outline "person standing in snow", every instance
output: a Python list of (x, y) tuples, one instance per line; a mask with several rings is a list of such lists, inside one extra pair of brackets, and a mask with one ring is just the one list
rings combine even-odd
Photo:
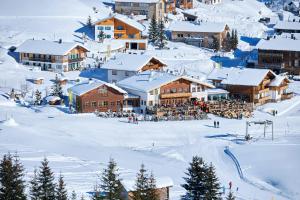
[(232, 182), (230, 180), (229, 184), (229, 188), (231, 191), (232, 186)]
[(217, 128), (219, 128), (219, 121), (217, 121)]
[(214, 121), (214, 128), (216, 128), (216, 121)]

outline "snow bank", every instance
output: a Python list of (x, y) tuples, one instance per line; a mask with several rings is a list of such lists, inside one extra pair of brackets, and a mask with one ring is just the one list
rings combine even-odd
[(4, 124), (2, 125), (10, 127), (15, 127), (19, 125), (20, 124), (16, 123), (16, 121), (12, 118), (10, 118), (2, 123)]

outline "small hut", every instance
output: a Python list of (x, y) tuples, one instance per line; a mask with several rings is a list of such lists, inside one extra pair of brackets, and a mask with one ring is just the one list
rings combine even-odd
[(56, 96), (47, 96), (45, 99), (48, 104), (51, 105), (60, 105), (61, 103), (61, 98)]

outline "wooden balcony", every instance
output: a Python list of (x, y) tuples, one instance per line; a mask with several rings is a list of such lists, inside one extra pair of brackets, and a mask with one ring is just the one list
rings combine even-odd
[(270, 100), (271, 100), (271, 96), (267, 96), (263, 97), (259, 99), (254, 99), (254, 103), (257, 104), (263, 104)]
[(286, 93), (281, 95), (281, 100), (291, 99), (293, 97), (294, 93), (290, 92), (292, 93)]
[(126, 34), (126, 30), (125, 29), (123, 30), (119, 30), (115, 29), (114, 32), (114, 34)]
[(161, 94), (160, 97), (161, 99), (172, 98), (188, 98), (192, 96), (192, 94), (190, 93), (169, 93), (167, 94)]
[(266, 89), (259, 90), (258, 93), (261, 94), (267, 92), (269, 92), (269, 88), (264, 88)]

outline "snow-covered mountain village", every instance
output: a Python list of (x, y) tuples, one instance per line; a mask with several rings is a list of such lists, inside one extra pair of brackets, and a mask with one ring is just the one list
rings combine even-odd
[(0, 200), (87, 200), (91, 199), (122, 200), (212, 200), (218, 199), (255, 200), (300, 200), (300, 4), (299, 0), (97, 0), (0, 0)]

